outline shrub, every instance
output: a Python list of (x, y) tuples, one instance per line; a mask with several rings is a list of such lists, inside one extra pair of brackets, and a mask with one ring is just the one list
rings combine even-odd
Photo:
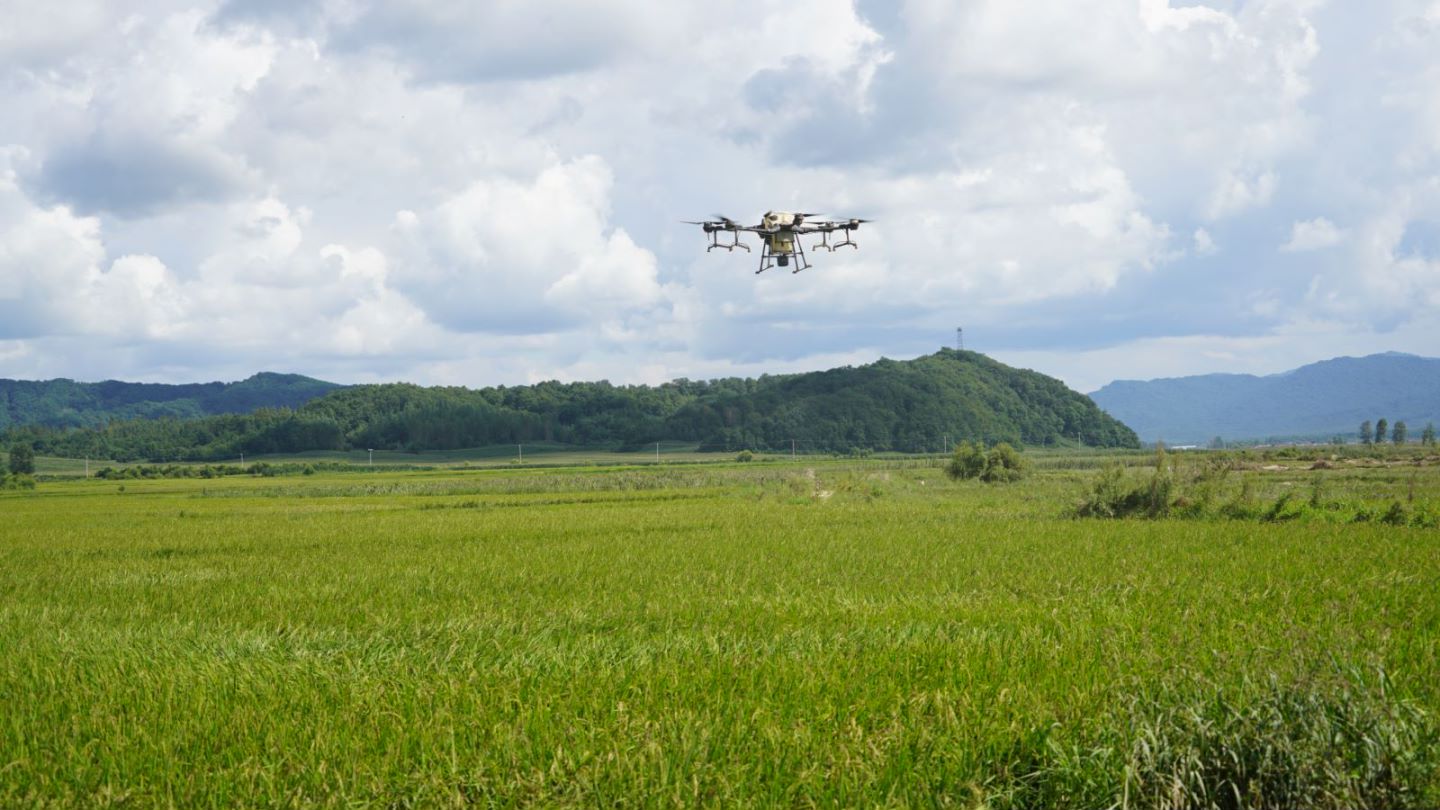
[(1018, 480), (1026, 474), (1026, 463), (1020, 453), (1008, 444), (1003, 442), (994, 446), (984, 457), (984, 468), (980, 475), (981, 480), (990, 483), (1004, 483)]
[(1400, 501), (1397, 500), (1392, 502), (1388, 509), (1378, 518), (1381, 523), (1394, 526), (1404, 526), (1408, 525), (1410, 521), (1408, 512)]
[(955, 480), (966, 480), (976, 478), (986, 471), (987, 461), (983, 444), (972, 444), (967, 441), (962, 441), (955, 448), (950, 459), (945, 466), (945, 474)]
[(0, 478), (0, 489), (7, 490), (32, 490), (36, 488), (36, 481), (34, 477), (28, 474), (18, 473), (14, 473)]
[(1126, 504), (1129, 491), (1125, 479), (1125, 471), (1119, 464), (1110, 463), (1103, 468), (1094, 481), (1089, 492), (1075, 507), (1075, 514), (1079, 517), (1110, 518), (1120, 517), (1127, 513)]
[(1089, 492), (1074, 509), (1075, 516), (1109, 518), (1142, 517), (1155, 518), (1167, 516), (1176, 505), (1176, 485), (1173, 472), (1167, 463), (1163, 449), (1157, 449), (1156, 467), (1150, 478), (1132, 483), (1122, 467), (1113, 463), (1104, 468)]
[(1297, 496), (1295, 492), (1290, 491), (1282, 494), (1264, 513), (1262, 520), (1269, 522), (1279, 522), (1293, 519), (1299, 517), (1301, 513), (1291, 508), (1292, 501), (1296, 500)]
[(737, 462), (750, 462), (754, 460), (754, 455), (751, 450), (746, 449), (737, 454), (736, 459)]
[(998, 443), (987, 452), (983, 444), (964, 441), (956, 446), (950, 459), (944, 467), (945, 474), (955, 480), (978, 479), (987, 483), (1005, 483), (1018, 480), (1026, 474), (1028, 465), (1022, 455), (1007, 443)]
[(1234, 498), (1221, 507), (1220, 512), (1221, 516), (1231, 519), (1242, 520), (1253, 519), (1258, 513), (1258, 508), (1255, 502), (1254, 489), (1252, 480), (1247, 477), (1242, 480), (1241, 489)]
[(1177, 490), (1183, 490), (1183, 494), (1177, 495), (1172, 505), (1173, 511), (1181, 516), (1195, 518), (1210, 514), (1216, 501), (1224, 491), (1233, 468), (1232, 463), (1224, 457), (1216, 456), (1204, 460), (1190, 479), (1181, 487), (1177, 486)]

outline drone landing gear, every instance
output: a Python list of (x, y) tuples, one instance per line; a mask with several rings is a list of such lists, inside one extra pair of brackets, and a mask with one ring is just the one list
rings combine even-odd
[(749, 246), (739, 241), (739, 231), (726, 231), (732, 234), (732, 243), (722, 243), (718, 241), (721, 230), (713, 230), (709, 232), (710, 239), (710, 243), (706, 251), (707, 253), (717, 248), (726, 250), (730, 252), (738, 248), (748, 252), (752, 251)]
[(795, 266), (791, 274), (798, 273), (811, 267), (805, 255), (804, 250), (798, 239), (793, 241), (793, 249), (788, 251), (774, 251), (769, 240), (762, 240), (762, 253), (760, 266), (755, 274), (759, 274), (773, 267), (788, 267), (793, 259)]
[(853, 241), (850, 236), (851, 232), (850, 228), (844, 228), (844, 239), (832, 245), (828, 242), (829, 232), (821, 231), (822, 240), (820, 244), (814, 246), (815, 249), (826, 249), (833, 253), (839, 248), (849, 246), (858, 250), (858, 244)]

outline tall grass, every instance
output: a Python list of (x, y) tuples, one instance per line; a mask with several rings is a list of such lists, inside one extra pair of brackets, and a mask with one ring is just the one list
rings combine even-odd
[[(1063, 516), (1089, 472), (1042, 471), (1010, 487), (948, 481), (937, 467), (804, 462), (640, 470), (374, 473), (254, 479), (73, 481), (0, 497), (0, 806), (853, 806), (1130, 807), (1283, 806), (1291, 800), (1421, 808), (1438, 802), (1433, 714), (1440, 705), (1440, 535), (1378, 522), (1078, 521)], [(1411, 486), (1403, 473), (1328, 470), (1321, 501), (1389, 502)], [(1246, 480), (1265, 505), (1317, 475), (1230, 471), (1221, 502)], [(1440, 488), (1431, 467), (1415, 482), (1417, 504)]]

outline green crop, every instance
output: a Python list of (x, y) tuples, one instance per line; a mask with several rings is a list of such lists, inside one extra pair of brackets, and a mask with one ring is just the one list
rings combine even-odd
[[(1084, 520), (1070, 516), (1097, 474), (1042, 457), (1030, 478), (1006, 487), (947, 480), (936, 459), (560, 469), (333, 472), (272, 478), (42, 481), (36, 490), (0, 492), (0, 806), (845, 806), (1136, 807), (1435, 806), (1440, 800), (1435, 716), (1440, 699), (1440, 532), (1381, 521), (1225, 519)], [(1315, 503), (1426, 505), (1440, 495), (1437, 467), (1312, 470), (1237, 469), (1225, 481), (1227, 503), (1245, 480), (1256, 504), (1309, 509), (1318, 474), (1330, 475)]]

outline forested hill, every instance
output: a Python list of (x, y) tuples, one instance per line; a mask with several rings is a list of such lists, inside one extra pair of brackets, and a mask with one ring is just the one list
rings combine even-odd
[(636, 447), (655, 441), (689, 441), (714, 450), (789, 448), (792, 439), (806, 452), (869, 450), (936, 451), (946, 437), (1038, 446), (1080, 439), (1092, 446), (1139, 446), (1136, 435), (1084, 396), (1039, 373), (1011, 368), (978, 353), (947, 350), (908, 361), (881, 360), (869, 365), (802, 374), (696, 382), (683, 379), (657, 386), (615, 386), (608, 383), (543, 383), (525, 386), (473, 389), (395, 384), (353, 386), (337, 390), (295, 409), (266, 409), (247, 415), (216, 416), (195, 420), (134, 420), (94, 430), (12, 430), (10, 440), (30, 441), (44, 454), (132, 459), (224, 459), (238, 455), (366, 448), (427, 451), (541, 440), (591, 446)]
[(100, 426), (115, 420), (149, 419), (165, 417), (188, 419), (224, 413), (246, 413), (261, 408), (296, 408), (339, 387), (335, 384), (293, 374), (259, 373), (243, 381), (227, 383), (219, 382), (174, 385), (109, 381), (90, 383), (61, 379), (38, 381), (0, 379), (0, 430), (18, 426), (37, 425), (60, 428)]
[(1440, 421), (1440, 359), (1391, 352), (1356, 358), (1334, 358), (1275, 375), (1217, 374), (1147, 381), (1116, 381), (1091, 394), (1097, 404), (1132, 427), (1147, 441), (1161, 439), (1173, 443), (1203, 442), (1218, 436), (1225, 439), (1262, 439), (1272, 437), (1308, 437), (1326, 439), (1339, 435), (1354, 438), (1362, 421), (1406, 421), (1416, 437), (1424, 424)]

